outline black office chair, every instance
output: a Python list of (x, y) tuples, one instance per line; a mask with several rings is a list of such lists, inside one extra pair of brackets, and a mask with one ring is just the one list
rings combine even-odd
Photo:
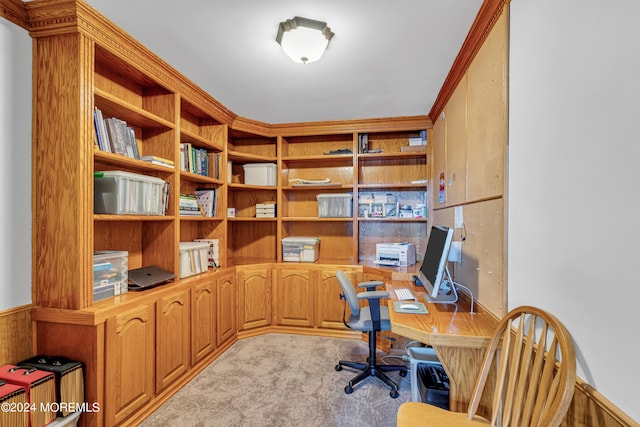
[[(335, 367), (336, 371), (341, 371), (344, 366), (362, 371), (348, 383), (344, 390), (348, 394), (352, 393), (355, 385), (371, 375), (380, 379), (391, 388), (390, 397), (395, 398), (399, 397), (398, 386), (383, 372), (398, 371), (403, 378), (407, 375), (407, 367), (403, 365), (376, 364), (376, 335), (378, 331), (390, 330), (389, 310), (386, 305), (381, 306), (380, 299), (390, 296), (386, 291), (375, 291), (376, 287), (382, 286), (384, 282), (376, 281), (363, 282), (358, 284), (358, 288), (366, 288), (366, 292), (357, 293), (352, 283), (343, 271), (337, 270), (336, 275), (343, 293), (339, 297), (345, 300), (345, 314), (343, 320), (346, 326), (354, 330), (368, 332), (369, 354), (366, 364), (349, 361), (340, 360)], [(347, 302), (351, 310), (349, 321), (346, 320), (346, 306)], [(368, 300), (368, 306), (360, 307), (360, 302), (364, 299)]]

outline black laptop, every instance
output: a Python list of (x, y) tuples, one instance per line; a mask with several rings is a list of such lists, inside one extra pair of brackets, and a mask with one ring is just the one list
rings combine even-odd
[(177, 275), (154, 265), (144, 267), (128, 271), (128, 289), (132, 291), (145, 290), (168, 282), (174, 279)]

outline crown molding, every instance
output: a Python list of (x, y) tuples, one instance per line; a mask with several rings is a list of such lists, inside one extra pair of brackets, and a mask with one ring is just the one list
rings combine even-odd
[(495, 24), (503, 12), (510, 2), (510, 0), (484, 0), (463, 44), (455, 60), (428, 115), (432, 119), (439, 116), (448, 101), (478, 52), (489, 35)]
[(224, 106), (123, 30), (100, 14), (85, 2), (81, 0), (39, 0), (25, 4), (28, 18), (30, 34), (35, 41), (39, 38), (57, 34), (81, 34), (87, 37), (97, 44), (103, 50), (123, 60), (132, 67), (141, 71), (169, 89), (180, 93), (183, 98), (206, 111), (214, 118), (223, 123), (231, 123), (238, 116)]
[(25, 7), (23, 2), (19, 0), (0, 0), (0, 17), (4, 18), (17, 25), (25, 29), (28, 29), (28, 21), (26, 12)]

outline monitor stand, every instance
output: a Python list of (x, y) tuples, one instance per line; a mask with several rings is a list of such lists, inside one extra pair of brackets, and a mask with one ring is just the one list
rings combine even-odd
[(428, 294), (425, 294), (424, 297), (426, 301), (431, 303), (450, 304), (455, 304), (458, 300), (458, 296), (454, 282), (450, 274), (448, 267), (445, 267), (445, 277), (442, 281), (439, 287), (439, 295), (435, 298)]

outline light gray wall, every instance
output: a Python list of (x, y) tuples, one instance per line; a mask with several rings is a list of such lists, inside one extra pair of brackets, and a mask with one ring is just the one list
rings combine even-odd
[(640, 351), (639, 317), (640, 291), (640, 229), (636, 223), (640, 215), (639, 185), (640, 181), (640, 3), (636, 0), (619, 0), (604, 2), (597, 0), (513, 0), (511, 4), (510, 65), (508, 232), (508, 299), (510, 308), (524, 304), (537, 305), (553, 313), (566, 325), (573, 337), (577, 352), (579, 375), (631, 417), (640, 421), (640, 369), (637, 362)]
[(0, 18), (0, 198), (1, 202), (0, 215), (0, 310), (19, 306), (31, 303), (31, 102), (32, 98), (31, 79), (31, 39), (26, 31), (4, 19)]

